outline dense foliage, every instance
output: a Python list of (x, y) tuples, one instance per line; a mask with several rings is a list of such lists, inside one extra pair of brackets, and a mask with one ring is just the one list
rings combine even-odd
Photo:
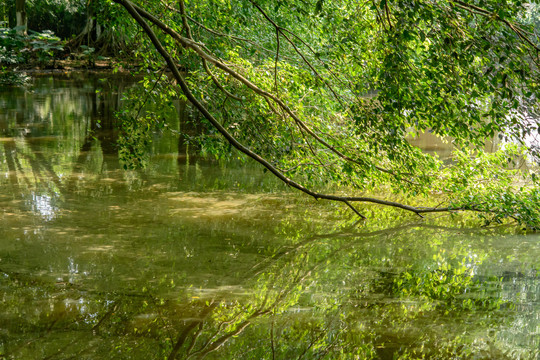
[[(536, 230), (540, 216), (535, 170), (539, 156), (537, 110), (539, 48), (536, 39), (539, 12), (536, 2), (480, 0), (466, 2), (459, 0), (374, 0), (370, 2), (309, 0), (253, 1), (181, 1), (175, 4), (158, 1), (132, 2), (126, 0), (82, 2), (78, 1), (35, 0), (26, 2), (30, 31), (28, 36), (21, 35), (16, 28), (0, 28), (0, 66), (31, 63), (50, 66), (61, 51), (74, 51), (92, 67), (100, 55), (110, 54), (140, 64), (140, 72), (145, 75), (141, 89), (125, 94), (127, 107), (117, 115), (124, 127), (118, 148), (127, 168), (144, 166), (152, 129), (165, 129), (178, 98), (191, 102), (195, 132), (184, 132), (187, 143), (194, 144), (205, 154), (223, 158), (238, 158), (240, 152), (254, 159), (287, 184), (314, 197), (344, 202), (361, 216), (353, 203), (368, 202), (394, 206), (420, 214), (439, 211), (470, 210), (479, 212), (488, 223), (509, 218)], [(453, 143), (456, 150), (453, 159), (441, 159), (412, 145), (410, 139), (426, 131)], [(489, 156), (482, 151), (488, 141), (498, 146), (500, 152)], [(13, 77), (3, 74), (4, 84)], [(65, 38), (63, 43), (51, 30)], [(373, 197), (377, 193), (393, 195)]]
[[(535, 6), (519, 1), (507, 1), (503, 7), (498, 1), (376, 1), (361, 3), (349, 1), (201, 1), (167, 5), (161, 2), (145, 2), (143, 9), (126, 0), (117, 0), (143, 28), (153, 42), (138, 54), (149, 65), (150, 78), (157, 79), (166, 60), (175, 80), (168, 80), (170, 90), (147, 94), (154, 102), (167, 104), (176, 96), (186, 97), (204, 117), (208, 131), (188, 140), (198, 142), (204, 152), (222, 157), (238, 156), (233, 147), (253, 158), (289, 185), (318, 198), (345, 202), (364, 201), (400, 207), (417, 213), (461, 209), (481, 212), (488, 222), (511, 218), (536, 229), (540, 215), (536, 184), (529, 175), (534, 163), (526, 159), (526, 171), (513, 170), (512, 162), (536, 156), (534, 143), (524, 141), (538, 130), (534, 117), (538, 87), (537, 48), (534, 35)], [(411, 145), (408, 139), (421, 132), (431, 132), (454, 142), (457, 151), (454, 160), (447, 164)], [(350, 187), (356, 193), (380, 191), (411, 195), (427, 195), (445, 206), (427, 209), (375, 198), (337, 194), (337, 185)], [(489, 139), (504, 139), (499, 153), (487, 155), (481, 150)], [(176, 70), (178, 65), (188, 73), (185, 80)], [(523, 145), (523, 150), (507, 144), (513, 142)], [(153, 116), (151, 122), (159, 122), (160, 116)], [(184, 95), (176, 95), (179, 84)]]
[[(13, 58), (0, 57), (0, 64), (23, 64), (36, 65), (36, 59), (27, 54), (33, 50), (28, 44), (33, 44), (36, 37), (42, 38), (46, 36), (63, 45), (52, 49), (56, 51), (47, 55), (50, 59), (78, 59), (85, 56), (89, 60), (95, 60), (95, 56), (88, 56), (91, 48), (92, 55), (105, 56), (113, 56), (124, 59), (128, 59), (132, 50), (137, 46), (136, 30), (118, 7), (109, 1), (103, 0), (82, 1), (78, 0), (30, 0), (23, 1), (28, 23), (28, 29), (23, 25), (16, 22), (15, 0), (5, 5), (0, 5), (0, 53), (8, 53)], [(24, 34), (24, 30), (28, 30), (28, 37)], [(19, 42), (17, 46), (13, 47), (13, 42)], [(45, 65), (41, 60), (38, 65)]]
[(30, 31), (28, 35), (24, 36), (17, 33), (17, 28), (7, 29), (9, 28), (0, 28), (0, 64), (11, 64), (26, 63), (30, 61), (36, 62), (43, 64), (54, 60), (54, 52), (63, 50), (60, 38), (56, 37), (51, 31), (47, 30), (40, 33), (38, 32)]

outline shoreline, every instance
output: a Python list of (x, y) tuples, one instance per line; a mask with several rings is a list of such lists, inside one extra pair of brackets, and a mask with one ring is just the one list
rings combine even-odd
[(8, 64), (2, 66), (4, 71), (11, 71), (15, 73), (25, 73), (29, 75), (49, 74), (71, 72), (71, 71), (84, 72), (94, 72), (111, 71), (115, 70), (118, 72), (130, 72), (137, 69), (141, 65), (135, 64), (123, 64), (110, 60), (105, 60), (95, 61), (94, 65), (90, 66), (86, 60), (57, 60), (53, 63), (44, 65), (36, 64)]

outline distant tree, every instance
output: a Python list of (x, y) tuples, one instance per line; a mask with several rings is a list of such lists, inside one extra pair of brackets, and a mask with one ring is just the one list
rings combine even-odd
[(7, 2), (3, 1), (5, 2), (0, 3), (0, 27), (6, 27), (9, 23), (9, 8)]
[(126, 22), (124, 17), (118, 16), (118, 8), (114, 6), (109, 1), (101, 0), (89, 0), (82, 11), (86, 18), (82, 31), (69, 41), (68, 47), (75, 49), (82, 45), (95, 49), (95, 54), (109, 54), (116, 55), (122, 51), (126, 52), (132, 45), (131, 29), (130, 24)]
[(16, 11), (16, 25), (19, 29), (18, 28), (18, 33), (21, 35), (27, 35), (28, 25), (26, 9), (26, 0), (17, 0), (15, 1)]
[(39, 32), (49, 30), (53, 32), (59, 37), (64, 39), (68, 39), (80, 33), (84, 26), (86, 5), (84, 1), (76, 0), (33, 0), (26, 3), (28, 21), (31, 25), (31, 30)]

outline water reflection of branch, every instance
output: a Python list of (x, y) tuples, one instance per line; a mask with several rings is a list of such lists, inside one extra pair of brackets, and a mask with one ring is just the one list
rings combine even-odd
[(203, 326), (203, 322), (201, 322), (200, 324), (199, 322), (199, 327), (197, 331), (192, 338), (192, 340), (186, 352), (188, 355), (192, 351), (195, 345), (197, 340), (202, 332), (204, 328)]
[[(275, 261), (285, 256), (298, 251), (305, 246), (315, 241), (324, 239), (355, 238), (370, 238), (372, 237), (393, 235), (400, 232), (416, 228), (420, 228), (443, 231), (470, 234), (478, 234), (480, 230), (476, 227), (467, 228), (461, 227), (455, 227), (431, 224), (427, 224), (422, 221), (417, 221), (400, 225), (394, 227), (366, 232), (353, 232), (348, 229), (344, 231), (342, 230), (328, 234), (319, 234), (313, 235), (299, 242), (293, 247), (289, 247), (282, 251), (270, 257), (264, 259), (260, 262), (251, 267), (250, 271), (255, 271), (252, 276), (257, 276), (263, 271), (262, 267), (267, 264)], [(494, 226), (482, 228), (483, 235), (495, 234), (497, 230), (506, 227), (512, 227), (515, 225), (509, 224), (502, 224)]]
[[(181, 348), (185, 342), (188, 336), (194, 328), (198, 326), (198, 325), (202, 328), (205, 319), (212, 311), (217, 305), (215, 302), (210, 303), (202, 312), (199, 317), (199, 319), (191, 320), (187, 326), (182, 332), (179, 336), (170, 354), (169, 355), (168, 359), (171, 360), (175, 359), (178, 352)], [(198, 337), (200, 333), (200, 330), (193, 339), (192, 343), (189, 347), (192, 348)]]
[[(206, 348), (212, 341), (223, 329), (226, 325), (228, 325), (232, 324), (239, 319), (239, 317), (243, 314), (243, 310), (239, 310), (236, 315), (233, 316), (230, 320), (221, 322), (218, 326), (218, 329), (215, 331), (213, 335), (211, 335), (204, 345), (200, 348), (202, 349)], [(190, 354), (190, 350), (186, 353)], [(193, 342), (193, 346), (194, 344), (196, 342)]]
[(241, 333), (246, 327), (250, 325), (251, 321), (250, 320), (246, 320), (240, 324), (235, 330), (224, 335), (213, 343), (211, 344), (208, 342), (204, 344), (202, 348), (188, 355), (185, 359), (189, 359), (197, 355), (198, 359), (202, 359), (210, 353), (217, 350), (231, 338)]
[(115, 302), (100, 320), (99, 320), (97, 324), (93, 326), (91, 330), (93, 333), (97, 333), (99, 332), (99, 328), (104, 322), (108, 320), (117, 309), (118, 308), (118, 304), (116, 303)]
[(274, 336), (274, 330), (275, 318), (276, 317), (272, 316), (271, 326), (270, 330), (271, 342), (272, 360), (275, 360), (275, 353)]
[[(295, 262), (295, 272), (291, 279), (286, 273), (282, 273), (287, 282), (285, 287), (279, 290), (278, 294), (270, 304), (267, 304), (270, 296), (271, 289), (276, 286), (276, 280), (270, 286), (266, 286), (267, 289), (263, 300), (256, 310), (243, 321), (237, 325), (235, 329), (225, 334), (217, 340), (212, 343), (212, 339), (221, 331), (223, 324), (218, 325), (218, 331), (213, 334), (200, 349), (187, 355), (186, 360), (195, 356), (200, 359), (205, 357), (210, 353), (218, 349), (230, 339), (238, 335), (242, 332), (252, 323), (253, 319), (275, 312), (279, 308), (280, 304), (284, 304), (287, 297), (294, 293), (295, 288), (300, 284), (304, 283), (309, 276), (322, 265), (327, 263), (328, 259), (332, 258), (338, 253), (349, 247), (345, 245), (335, 250), (312, 265), (308, 267), (308, 256), (303, 256), (300, 263)], [(315, 344), (318, 341), (324, 337), (332, 324), (328, 324), (325, 330), (316, 336), (298, 358), (301, 359)], [(326, 348), (326, 352), (331, 349), (336, 339), (334, 339)], [(274, 347), (272, 339), (273, 356), (275, 356), (275, 351)], [(228, 320), (229, 323), (235, 319)]]
[[(216, 306), (214, 301), (212, 306), (206, 306), (204, 313), (199, 316), (202, 319), (192, 320), (184, 329), (179, 336), (173, 350), (167, 359), (171, 360), (175, 358), (191, 333), (192, 338), (189, 347), (184, 353), (187, 360), (193, 358), (202, 359), (220, 348), (231, 339), (237, 336), (250, 326), (255, 319), (269, 314), (274, 312), (281, 306), (287, 302), (287, 298), (295, 294), (295, 289), (321, 264), (327, 262), (324, 259), (308, 268), (308, 258), (304, 257), (301, 262), (295, 263), (294, 273), (292, 277), (287, 273), (278, 273), (278, 277), (270, 284), (265, 285), (265, 292), (261, 301), (247, 314), (244, 308), (237, 310), (233, 309), (233, 313), (227, 319), (216, 324), (216, 328), (209, 335), (197, 350), (193, 351), (198, 340), (203, 331), (204, 319), (209, 317), (210, 312), (214, 310)], [(280, 284), (276, 281), (281, 278), (287, 283), (276, 293), (272, 294), (273, 290)], [(193, 332), (198, 325), (198, 331)], [(230, 329), (226, 330), (230, 325)]]
[[(317, 240), (323, 239), (342, 238), (356, 238), (360, 237), (364, 238), (393, 234), (400, 231), (411, 228), (416, 227), (422, 224), (419, 222), (401, 225), (391, 228), (362, 233), (356, 233), (349, 230), (343, 230), (328, 234), (321, 234), (313, 235), (298, 243), (293, 247), (282, 251), (270, 257), (265, 259), (251, 268), (251, 271), (261, 267), (267, 263), (274, 262), (279, 259), (294, 252), (298, 252), (302, 248), (307, 245), (312, 243)], [(263, 271), (262, 269), (255, 272), (252, 276), (257, 276)]]
[[(305, 356), (308, 351), (330, 331), (330, 328), (334, 320), (335, 319), (331, 319), (327, 326), (322, 330), (324, 331), (320, 331), (315, 338), (316, 339), (312, 339), (308, 345), (304, 350), (298, 357), (297, 359), (300, 360)], [(320, 359), (324, 357), (330, 350), (332, 348), (339, 338), (340, 337), (336, 336), (333, 339), (326, 347), (319, 358)]]

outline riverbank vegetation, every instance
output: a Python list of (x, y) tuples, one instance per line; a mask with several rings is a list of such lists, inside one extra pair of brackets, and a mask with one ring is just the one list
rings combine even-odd
[[(41, 27), (36, 34), (17, 27), (2, 32), (0, 62), (13, 69), (14, 64), (39, 63), (55, 64), (57, 57), (82, 57), (90, 66), (107, 57), (135, 63), (144, 75), (143, 86), (126, 95), (127, 107), (117, 115), (125, 128), (118, 144), (126, 168), (143, 166), (150, 130), (165, 129), (174, 99), (189, 101), (195, 115), (192, 120), (201, 131), (182, 135), (204, 154), (221, 158), (251, 158), (287, 185), (318, 199), (342, 202), (362, 218), (366, 205), (377, 204), (395, 207), (423, 216), (427, 213), (465, 210), (479, 213), (486, 224), (512, 220), (529, 229), (540, 228), (540, 193), (536, 168), (538, 145), (534, 135), (540, 132), (536, 121), (538, 84), (537, 6), (535, 2), (479, 0), (473, 1), (436, 1), (376, 0), (360, 3), (353, 1), (209, 1), (168, 3), (161, 1), (134, 2), (119, 0), (112, 2), (94, 1), (65, 8), (80, 25), (65, 32), (58, 21), (55, 33), (63, 35), (63, 42)], [(412, 145), (409, 139), (427, 131), (454, 143), (454, 157), (445, 161)], [(493, 153), (484, 152), (486, 142), (496, 142), (499, 150)], [(38, 9), (47, 2), (26, 2)], [(32, 14), (28, 9), (28, 29), (32, 29)]]

